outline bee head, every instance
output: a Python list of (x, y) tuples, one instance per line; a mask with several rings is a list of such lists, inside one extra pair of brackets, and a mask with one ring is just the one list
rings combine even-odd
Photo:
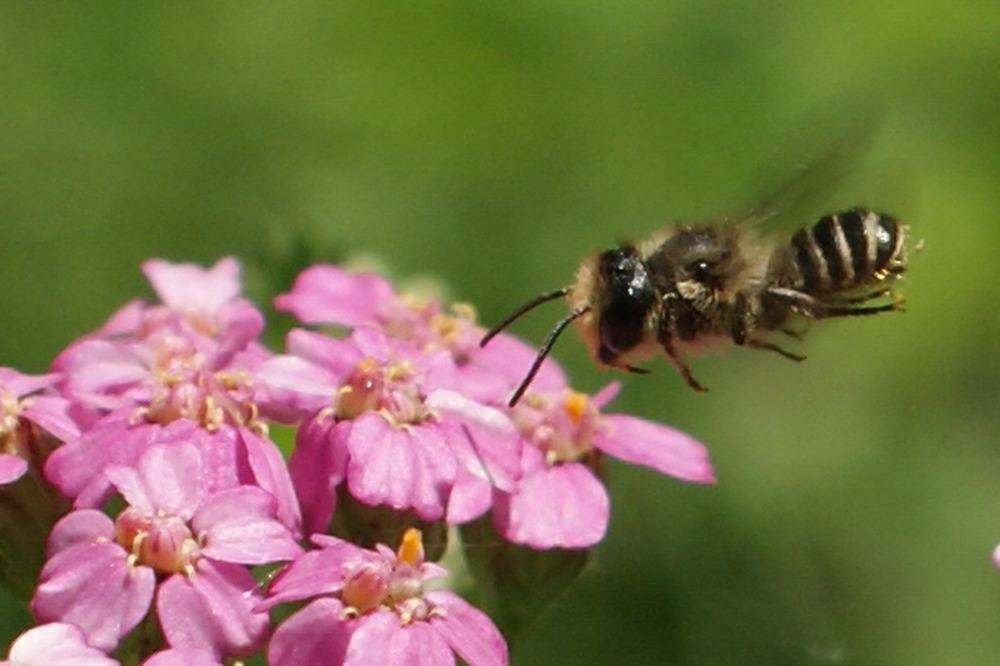
[(605, 251), (598, 256), (597, 266), (603, 286), (598, 312), (598, 334), (596, 354), (599, 360), (606, 364), (613, 364), (618, 357), (636, 346), (643, 340), (648, 314), (655, 301), (655, 291), (645, 264), (634, 247), (625, 246)]

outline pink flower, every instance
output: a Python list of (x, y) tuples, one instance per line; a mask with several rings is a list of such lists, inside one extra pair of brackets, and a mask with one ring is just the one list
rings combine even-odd
[(79, 625), (92, 645), (108, 651), (146, 616), (155, 598), (156, 617), (170, 646), (208, 650), (217, 657), (248, 655), (258, 648), (266, 636), (268, 616), (253, 609), (258, 600), (257, 583), (246, 567), (294, 558), (301, 552), (287, 528), (277, 520), (275, 499), (260, 488), (247, 485), (214, 492), (207, 490), (211, 467), (194, 445), (181, 443), (151, 446), (135, 467), (109, 466), (105, 472), (128, 506), (112, 521), (100, 511), (85, 509), (70, 513), (55, 526), (49, 538), (49, 557), (32, 601), (32, 609), (40, 621), (66, 621)]
[(63, 623), (51, 623), (34, 627), (21, 634), (11, 645), (8, 659), (0, 662), (5, 666), (118, 666), (119, 662), (109, 657), (102, 651), (90, 646), (87, 642), (83, 632), (75, 625)]
[(456, 654), (471, 666), (502, 665), (508, 662), (506, 643), (489, 618), (453, 593), (444, 590), (428, 591), (425, 583), (446, 573), (441, 567), (424, 561), (420, 531), (408, 529), (396, 554), (381, 544), (371, 552), (331, 537), (315, 536), (314, 541), (323, 548), (306, 554), (279, 574), (272, 582), (267, 606), (317, 597), (276, 629), (268, 650), (269, 662), (283, 666), (340, 664), (388, 666), (419, 663), (454, 664)]
[(9, 368), (0, 368), (0, 484), (7, 484), (20, 478), (27, 470), (30, 465), (39, 469), (55, 442), (44, 437), (46, 433), (56, 440), (62, 441), (76, 437), (80, 432), (70, 413), (70, 401), (47, 392), (54, 387), (60, 377), (54, 374), (34, 376), (24, 374)]
[(164, 650), (154, 654), (142, 662), (142, 666), (223, 666), (222, 662), (209, 651), (201, 649), (185, 648)]
[(278, 499), (280, 517), (294, 532), (300, 528), (299, 508), (283, 459), (274, 443), (267, 438), (267, 425), (260, 417), (255, 386), (255, 370), (269, 354), (255, 341), (264, 321), (251, 304), (238, 298), (237, 265), (225, 259), (209, 272), (190, 265), (173, 266), (164, 262), (147, 262), (145, 269), (167, 304), (151, 306), (141, 303), (123, 308), (103, 329), (72, 344), (53, 363), (64, 375), (62, 393), (91, 414), (86, 431), (54, 453), (45, 467), (46, 477), (79, 507), (99, 507), (111, 492), (111, 484), (102, 471), (109, 464), (133, 465), (153, 442), (175, 441), (179, 431), (200, 447), (205, 458), (216, 460), (215, 489), (247, 484), (259, 485)]
[(411, 510), (424, 520), (437, 520), (445, 515), (455, 482), (466, 473), (498, 487), (511, 490), (516, 486), (520, 442), (512, 423), (504, 413), (450, 389), (456, 365), (444, 350), (423, 351), (372, 328), (362, 326), (345, 341), (302, 330), (291, 331), (287, 340), (288, 355), (276, 357), (262, 365), (259, 373), (266, 392), (272, 397), (268, 411), (295, 412), (309, 419), (301, 426), (289, 466), (304, 512), (307, 531), (324, 532), (332, 514), (335, 488), (343, 482), (352, 496), (368, 506), (385, 506), (398, 510)]
[(494, 524), (500, 534), (512, 542), (536, 548), (584, 548), (597, 543), (606, 532), (609, 510), (607, 491), (592, 470), (602, 452), (687, 481), (712, 484), (714, 477), (705, 448), (685, 433), (628, 415), (604, 414), (599, 410), (617, 394), (618, 384), (611, 384), (592, 398), (566, 388), (553, 392), (528, 391), (512, 411), (512, 417), (528, 444), (523, 450), (521, 483), (515, 492), (497, 492), (493, 512)]
[(309, 324), (336, 324), (351, 327), (374, 323), (387, 323), (395, 318), (396, 298), (393, 288), (383, 277), (373, 273), (354, 274), (333, 265), (314, 265), (304, 270), (296, 279), (291, 292), (277, 296), (273, 304), (280, 311), (290, 312), (301, 322)]
[(368, 326), (376, 328), (389, 338), (403, 341), (422, 352), (446, 351), (455, 365), (450, 388), (481, 402), (502, 402), (506, 384), (490, 360), (502, 358), (505, 344), (501, 341), (488, 350), (479, 349), (479, 342), (485, 331), (475, 323), (475, 311), (470, 305), (457, 303), (446, 312), (439, 302), (396, 293), (390, 284), (381, 276), (370, 273), (353, 273), (332, 265), (317, 265), (306, 269), (297, 278), (291, 291), (275, 298), (275, 308), (290, 312), (305, 324), (333, 324), (353, 328)]
[(157, 259), (147, 260), (141, 268), (163, 303), (151, 305), (138, 300), (125, 305), (109, 319), (104, 326), (87, 338), (109, 339), (126, 336), (143, 339), (147, 332), (169, 327), (186, 334), (228, 341), (234, 350), (252, 347), (263, 326), (263, 319), (256, 307), (247, 300), (240, 298), (239, 263), (231, 257), (223, 258), (208, 270), (193, 264), (175, 264)]

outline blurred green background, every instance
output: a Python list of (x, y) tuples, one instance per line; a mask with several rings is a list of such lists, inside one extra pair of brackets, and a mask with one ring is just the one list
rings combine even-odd
[[(1000, 535), (1000, 292), (997, 288), (1000, 202), (1000, 4), (919, 2), (440, 2), (332, 3), (302, 0), (277, 3), (8, 3), (0, 7), (0, 315), (0, 364), (41, 372), (57, 350), (134, 296), (150, 294), (137, 266), (147, 256), (211, 263), (224, 254), (242, 258), (250, 294), (261, 303), (286, 286), (301, 263), (359, 254), (375, 256), (397, 276), (434, 275), (492, 322), (529, 296), (566, 283), (586, 250), (645, 234), (668, 221), (729, 212), (787, 174), (804, 158), (800, 127), (835, 127), (840, 117), (876, 111), (882, 126), (847, 182), (810, 216), (861, 202), (897, 214), (926, 242), (905, 285), (908, 313), (815, 325), (802, 347), (811, 358), (803, 365), (743, 350), (692, 361), (695, 374), (712, 392), (696, 395), (664, 364), (648, 377), (629, 377), (614, 408), (677, 425), (709, 444), (720, 481), (716, 488), (693, 487), (621, 464), (612, 464), (613, 523), (593, 569), (525, 635), (513, 663), (750, 664), (992, 664), (1000, 661), (1000, 576), (989, 556)], [(613, 377), (591, 367), (577, 341), (566, 338), (555, 349), (579, 386), (592, 391)], [(556, 304), (516, 325), (514, 331), (537, 342), (562, 310)], [(8, 622), (4, 640), (21, 628)]]

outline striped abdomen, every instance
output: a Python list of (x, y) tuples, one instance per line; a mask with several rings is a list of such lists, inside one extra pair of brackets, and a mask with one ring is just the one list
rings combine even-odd
[(862, 208), (856, 208), (841, 213), (824, 216), (810, 228), (801, 229), (791, 240), (792, 255), (801, 283), (796, 287), (803, 292), (815, 296), (834, 293), (866, 291), (865, 287), (874, 287), (890, 276), (898, 276), (905, 268), (904, 242), (905, 230), (893, 217)]

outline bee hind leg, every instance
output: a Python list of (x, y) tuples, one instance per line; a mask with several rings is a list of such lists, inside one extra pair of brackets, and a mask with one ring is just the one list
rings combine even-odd
[(798, 362), (804, 361), (807, 357), (803, 355), (792, 353), (777, 345), (766, 341), (754, 339), (747, 339), (746, 346), (754, 349), (767, 350), (776, 352), (788, 359)]
[(782, 327), (780, 330), (782, 333), (796, 340), (802, 340), (807, 330), (803, 329), (795, 329), (788, 327)]
[(826, 307), (821, 310), (817, 318), (841, 316), (863, 316), (892, 311), (905, 311), (905, 302), (902, 300), (896, 300), (892, 302), (880, 305), (863, 307), (837, 306), (839, 307)]

